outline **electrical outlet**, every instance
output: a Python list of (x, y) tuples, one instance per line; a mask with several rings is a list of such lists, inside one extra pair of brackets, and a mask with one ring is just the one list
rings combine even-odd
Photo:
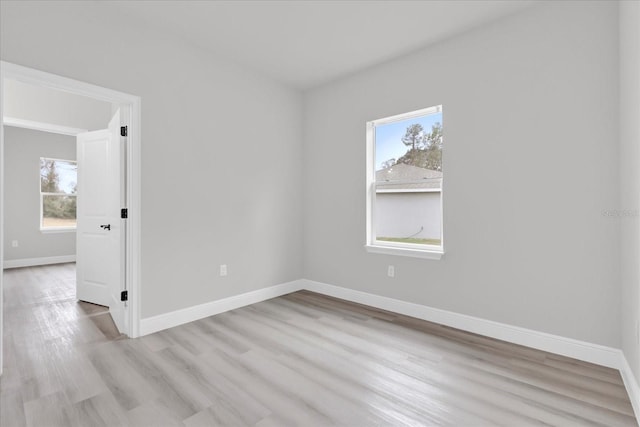
[(19, 246), (19, 244), (18, 240), (12, 240), (11, 245), (11, 246), (15, 248)]
[(392, 279), (395, 275), (395, 267), (393, 265), (389, 265), (388, 268), (387, 273), (388, 277), (392, 277)]
[(227, 276), (228, 273), (227, 266), (226, 264), (221, 264), (219, 270), (219, 275), (222, 276)]
[(637, 344), (640, 345), (640, 320), (637, 320), (636, 325), (636, 334)]

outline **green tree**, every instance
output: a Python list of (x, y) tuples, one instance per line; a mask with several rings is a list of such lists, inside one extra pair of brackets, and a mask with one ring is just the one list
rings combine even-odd
[(405, 136), (403, 136), (401, 140), (406, 146), (410, 146), (411, 150), (415, 150), (419, 147), (423, 140), (423, 132), (424, 130), (421, 124), (411, 124), (406, 130)]
[(424, 143), (425, 158), (424, 165), (425, 168), (438, 171), (442, 171), (442, 126), (438, 121), (432, 125), (431, 132), (425, 134)]
[(56, 164), (54, 160), (41, 159), (40, 169), (41, 183), (41, 191), (44, 192), (55, 193), (60, 192), (59, 185), (59, 176), (56, 169)]
[(406, 145), (411, 147), (405, 154), (396, 161), (396, 164), (406, 164), (414, 166), (438, 171), (442, 171), (442, 125), (438, 122), (433, 124), (430, 132), (425, 133), (420, 124), (413, 124), (408, 127), (402, 141)]

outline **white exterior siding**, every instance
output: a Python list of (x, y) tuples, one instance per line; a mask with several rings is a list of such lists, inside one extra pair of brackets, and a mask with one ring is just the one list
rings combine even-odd
[(430, 192), (380, 192), (376, 193), (375, 214), (374, 219), (376, 223), (377, 237), (395, 237), (402, 238), (409, 237), (435, 239), (440, 239), (441, 221), (441, 191), (432, 191)]

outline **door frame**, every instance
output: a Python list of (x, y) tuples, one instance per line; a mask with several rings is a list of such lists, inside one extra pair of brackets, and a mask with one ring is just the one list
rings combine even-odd
[[(141, 298), (140, 287), (141, 258), (140, 256), (141, 226), (141, 98), (136, 96), (65, 77), (0, 60), (0, 120), (4, 117), (3, 109), (4, 101), (4, 80), (11, 79), (37, 86), (66, 92), (112, 103), (129, 105), (129, 116), (123, 118), (128, 127), (126, 155), (127, 159), (126, 170), (126, 200), (128, 215), (125, 237), (125, 277), (128, 293), (128, 331), (122, 331), (132, 338), (139, 336)], [(4, 196), (4, 122), (0, 127), (0, 188), (0, 198)], [(0, 274), (0, 374), (2, 374), (3, 362), (2, 340), (3, 334), (3, 274)], [(4, 203), (0, 203), (0, 261), (4, 261)]]

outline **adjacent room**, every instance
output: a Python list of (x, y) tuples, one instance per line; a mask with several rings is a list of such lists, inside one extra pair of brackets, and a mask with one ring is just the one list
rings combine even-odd
[(0, 426), (185, 426), (474, 425), (639, 426), (640, 412), (640, 0), (567, 1), (533, 0), (315, 1), (0, 1), (0, 262)]

